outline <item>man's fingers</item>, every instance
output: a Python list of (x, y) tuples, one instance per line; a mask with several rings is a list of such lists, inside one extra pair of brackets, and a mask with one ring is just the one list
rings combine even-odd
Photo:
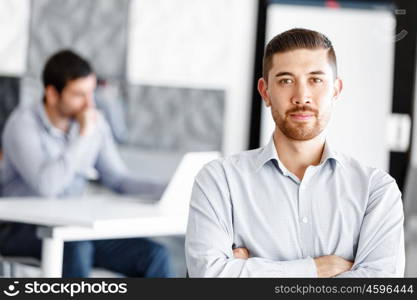
[(352, 267), (354, 263), (355, 262), (349, 261), (348, 260), (349, 269), (349, 271)]
[(329, 256), (324, 256), (316, 258), (314, 260), (316, 264), (318, 277), (333, 277), (345, 272), (351, 270), (353, 263), (352, 261), (349, 261), (341, 257), (334, 255), (327, 255)]
[(233, 254), (235, 258), (248, 259), (249, 257), (249, 251), (245, 248), (237, 248), (233, 249)]

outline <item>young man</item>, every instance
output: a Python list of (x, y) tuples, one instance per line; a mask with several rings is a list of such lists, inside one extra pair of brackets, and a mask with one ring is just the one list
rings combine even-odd
[(337, 77), (336, 58), (331, 42), (321, 33), (304, 29), (293, 29), (275, 36), (266, 47), (263, 64), (263, 76), (258, 83), (258, 89), (266, 105), (271, 108), (276, 127), (270, 142), (264, 147), (212, 162), (205, 167), (196, 178), (191, 201), (188, 228), (186, 238), (186, 259), (190, 276), (205, 277), (386, 277), (403, 276), (404, 267), (403, 214), (401, 195), (393, 178), (383, 171), (363, 166), (353, 159), (335, 151), (326, 141), (326, 127), (337, 99), (342, 89), (342, 81)]
[[(54, 197), (77, 196), (82, 194), (91, 170), (96, 169), (103, 184), (120, 193), (138, 194), (158, 197), (164, 187), (151, 183), (141, 182), (129, 174), (118, 153), (107, 122), (95, 108), (94, 93), (96, 86), (96, 77), (89, 63), (73, 52), (66, 50), (57, 53), (49, 59), (43, 71), (44, 95), (43, 102), (30, 107), (19, 108), (14, 111), (7, 122), (3, 135), (4, 157), (2, 178), (4, 196), (31, 196)], [(119, 239), (115, 240), (68, 242), (64, 245), (63, 277), (88, 277), (93, 266), (103, 267), (131, 277), (165, 277), (170, 275), (167, 251), (164, 247), (147, 239)], [(31, 225), (8, 223), (0, 227), (0, 253), (4, 255), (41, 257), (41, 242), (36, 235), (36, 227)]]

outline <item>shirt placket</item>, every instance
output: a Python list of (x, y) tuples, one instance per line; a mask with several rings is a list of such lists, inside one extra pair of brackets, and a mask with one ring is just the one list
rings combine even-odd
[(311, 183), (312, 176), (314, 175), (315, 171), (313, 167), (309, 167), (306, 171), (302, 180), (299, 185), (298, 196), (299, 211), (298, 218), (299, 225), (300, 231), (300, 240), (302, 253), (304, 258), (309, 257), (314, 257), (314, 234), (311, 209), (312, 208), (311, 197), (312, 190)]

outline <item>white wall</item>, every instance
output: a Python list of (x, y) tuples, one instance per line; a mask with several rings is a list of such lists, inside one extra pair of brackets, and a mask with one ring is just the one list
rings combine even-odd
[[(268, 8), (267, 41), (277, 34), (294, 27), (302, 27), (319, 31), (323, 33), (332, 41), (337, 55), (339, 75), (344, 83), (344, 89), (335, 110), (329, 132), (329, 140), (334, 147), (341, 151), (354, 157), (365, 164), (387, 170), (389, 166), (389, 152), (386, 140), (388, 118), (391, 111), (393, 70), (395, 19), (391, 12), (382, 10), (376, 11), (353, 9), (334, 9), (273, 4)], [(269, 111), (264, 107), (262, 114), (262, 125), (261, 144), (265, 144), (270, 137), (274, 128), (274, 124)]]
[[(417, 168), (417, 63), (416, 64), (416, 71), (414, 89), (414, 109), (413, 132), (412, 142), (411, 155), (411, 167)], [(416, 57), (416, 62), (417, 62), (417, 58)], [(416, 47), (417, 49), (417, 44)]]
[(5, 76), (20, 76), (26, 71), (26, 63), (29, 25), (30, 5), (30, 0), (1, 0), (0, 5), (0, 75)]

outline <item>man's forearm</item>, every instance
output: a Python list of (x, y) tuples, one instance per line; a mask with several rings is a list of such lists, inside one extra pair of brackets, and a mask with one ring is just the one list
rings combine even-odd
[(308, 258), (299, 260), (287, 261), (274, 261), (257, 257), (247, 259), (225, 258), (214, 258), (209, 261), (200, 259), (202, 258), (191, 259), (187, 254), (187, 264), (190, 277), (273, 277), (277, 278), (294, 277), (317, 277), (316, 267), (312, 258)]
[[(353, 262), (344, 259), (338, 256), (334, 255), (330, 255), (328, 256), (324, 256), (316, 258), (314, 260), (317, 270), (318, 277), (327, 278), (334, 277), (350, 270), (353, 264)], [(249, 250), (245, 248), (234, 248), (233, 251), (234, 258), (249, 259), (250, 255)]]

